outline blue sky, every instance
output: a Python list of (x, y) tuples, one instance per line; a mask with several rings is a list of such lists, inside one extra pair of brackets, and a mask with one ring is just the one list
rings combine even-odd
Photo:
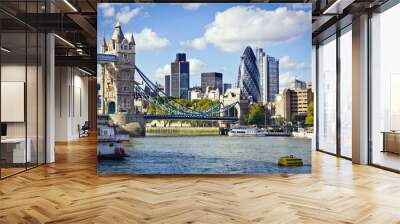
[(311, 4), (270, 4), (266, 3), (238, 4), (231, 4), (221, 3), (215, 4), (193, 3), (184, 4), (124, 3), (103, 3), (98, 5), (98, 46), (100, 46), (101, 37), (103, 33), (108, 41), (111, 36), (116, 22), (120, 22), (126, 37), (133, 33), (136, 43), (136, 65), (154, 80), (163, 83), (163, 76), (170, 73), (169, 65), (175, 58), (175, 54), (179, 52), (185, 53), (190, 62), (191, 72), (191, 86), (200, 84), (200, 73), (214, 71), (223, 73), (224, 82), (235, 84), (241, 55), (246, 46), (259, 47), (263, 48), (267, 54), (280, 59), (281, 89), (287, 86), (293, 77), (306, 81), (311, 80)]

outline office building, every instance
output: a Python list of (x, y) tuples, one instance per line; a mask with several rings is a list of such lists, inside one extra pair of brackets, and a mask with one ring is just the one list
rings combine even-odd
[(298, 89), (303, 89), (307, 88), (307, 83), (303, 81), (299, 80), (295, 78), (294, 79), (294, 87), (295, 89), (300, 88)]
[(222, 73), (214, 72), (209, 72), (207, 73), (201, 73), (201, 89), (203, 93), (205, 93), (207, 88), (208, 87), (215, 90), (218, 89), (219, 93), (222, 94), (223, 88), (223, 75)]
[(243, 94), (254, 102), (258, 102), (260, 98), (259, 80), (260, 76), (258, 69), (257, 64), (256, 58), (253, 51), (250, 47), (246, 47), (245, 51), (241, 57), (238, 75), (238, 88), (240, 88), (241, 94)]
[(266, 104), (268, 101), (268, 86), (267, 67), (267, 56), (263, 50), (262, 48), (256, 48), (256, 55), (257, 65), (260, 75), (260, 79), (259, 83), (260, 87), (260, 102), (263, 102), (261, 103)]
[(219, 89), (215, 89), (208, 87), (207, 87), (205, 92), (204, 94), (204, 98), (214, 100), (219, 100), (221, 94), (220, 93)]
[(273, 102), (275, 101), (275, 97), (279, 92), (279, 60), (273, 57), (267, 55), (266, 59), (267, 63), (267, 91), (266, 89), (267, 95), (267, 102)]
[(262, 48), (256, 48), (256, 57), (257, 65), (260, 75), (260, 79), (259, 83), (260, 87), (260, 93), (261, 97), (259, 101), (265, 104), (269, 102), (275, 102), (275, 95), (279, 93), (279, 60), (266, 54)]
[(232, 84), (228, 83), (224, 83), (223, 86), (223, 92), (224, 94), (227, 90), (232, 88)]
[(311, 88), (292, 88), (294, 89), (288, 88), (290, 89), (284, 89), (281, 93), (276, 95), (276, 102), (275, 100), (276, 111), (275, 113), (287, 121), (291, 121), (290, 120), (293, 115), (297, 115), (306, 116), (307, 114), (307, 109), (309, 104), (313, 102), (313, 93)]
[(167, 95), (168, 96), (172, 95), (171, 94), (170, 92), (171, 80), (171, 76), (169, 75), (165, 75), (165, 82), (164, 89), (165, 87), (165, 92)]
[(192, 101), (195, 100), (199, 100), (203, 98), (204, 97), (204, 93), (200, 90), (202, 89), (192, 89), (188, 92), (190, 92), (190, 99), (188, 99)]
[(190, 75), (189, 76), (190, 71), (189, 67), (190, 65), (188, 61), (186, 61), (186, 54), (182, 53), (178, 53), (174, 62), (171, 63), (171, 77), (170, 84), (171, 82), (170, 89), (170, 96), (185, 99), (189, 99), (189, 95)]

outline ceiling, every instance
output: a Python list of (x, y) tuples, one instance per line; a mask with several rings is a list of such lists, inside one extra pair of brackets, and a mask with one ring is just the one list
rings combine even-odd
[(26, 53), (25, 50), (25, 32), (27, 32), (26, 38), (28, 42), (37, 42), (32, 39), (36, 33), (51, 32), (56, 34), (55, 41), (55, 45), (56, 65), (70, 65), (77, 66), (93, 74), (96, 74), (96, 46), (97, 34), (96, 30), (97, 22), (96, 6), (97, 0), (12, 0), (0, 0), (0, 25), (2, 32), (2, 45), (13, 50), (8, 54), (9, 58), (26, 58), (21, 56), (28, 55), (29, 59), (37, 50), (36, 46), (28, 43)]
[[(14, 33), (14, 37), (16, 33), (35, 32), (55, 32), (58, 36), (55, 41), (56, 49), (56, 65), (71, 65), (79, 66), (89, 71), (94, 74), (96, 71), (97, 17), (96, 8), (98, 2), (135, 2), (131, 0), (21, 0), (0, 0), (0, 26), (3, 33)], [(312, 21), (313, 43), (318, 42), (321, 38), (334, 32), (339, 20), (346, 21), (346, 17), (351, 22), (351, 17), (356, 15), (361, 12), (372, 9), (382, 4), (388, 0), (271, 0), (267, 1), (261, 0), (254, 0), (250, 2), (290, 3), (311, 3), (313, 7), (312, 14)], [(169, 0), (144, 0), (143, 2), (172, 2)], [(14, 38), (9, 34), (4, 38), (10, 38), (15, 40), (15, 46), (20, 41), (18, 37)], [(234, 0), (222, 0), (218, 1), (208, 0), (207, 2), (231, 2)], [(192, 2), (188, 0), (182, 0), (179, 2)], [(238, 0), (237, 2), (249, 2), (249, 1)], [(28, 55), (30, 51), (28, 47)]]

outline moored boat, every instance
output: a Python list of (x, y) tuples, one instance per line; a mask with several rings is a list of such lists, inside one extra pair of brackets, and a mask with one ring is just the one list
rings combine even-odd
[(247, 137), (258, 136), (266, 136), (267, 132), (264, 131), (260, 129), (251, 127), (243, 126), (238, 126), (229, 130), (228, 135), (229, 136)]
[(129, 141), (129, 135), (117, 134), (116, 125), (110, 122), (108, 116), (102, 115), (98, 117), (98, 127), (97, 125), (98, 131), (97, 139), (98, 143), (97, 149), (98, 159), (121, 159), (130, 156), (124, 150), (122, 142)]
[(313, 130), (307, 130), (303, 128), (298, 128), (300, 129), (296, 132), (292, 132), (292, 136), (294, 137), (305, 138), (313, 139), (312, 138), (314, 134)]
[(228, 135), (228, 136), (245, 137), (252, 137), (271, 136), (290, 136), (290, 133), (286, 132), (277, 132), (265, 131), (264, 129), (260, 129), (255, 127), (243, 126), (239, 126), (237, 125), (235, 126), (229, 130)]
[(104, 144), (105, 143), (98, 145), (98, 158), (101, 159), (121, 159), (129, 156), (125, 151), (121, 143), (112, 143)]

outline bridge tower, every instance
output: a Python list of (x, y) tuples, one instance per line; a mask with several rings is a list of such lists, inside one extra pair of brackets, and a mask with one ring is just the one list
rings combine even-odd
[[(224, 107), (237, 102), (237, 103), (234, 108), (230, 108), (232, 109), (228, 111), (226, 111), (220, 116), (237, 116), (239, 120), (239, 124), (243, 126), (246, 122), (245, 121), (245, 117), (248, 112), (250, 101), (247, 96), (243, 94), (239, 88), (234, 88), (236, 89), (228, 89), (221, 99), (221, 101)], [(223, 126), (226, 126), (231, 123), (233, 122), (230, 121), (223, 121), (219, 123)]]
[(108, 54), (117, 56), (118, 61), (109, 63), (103, 65), (103, 76), (100, 82), (101, 94), (103, 96), (102, 109), (102, 113), (109, 114), (114, 114), (126, 112), (129, 113), (135, 113), (134, 104), (134, 84), (135, 62), (135, 43), (133, 33), (129, 39), (124, 36), (119, 22), (116, 23), (111, 39), (107, 43), (107, 41), (103, 34), (101, 49), (101, 54)]

